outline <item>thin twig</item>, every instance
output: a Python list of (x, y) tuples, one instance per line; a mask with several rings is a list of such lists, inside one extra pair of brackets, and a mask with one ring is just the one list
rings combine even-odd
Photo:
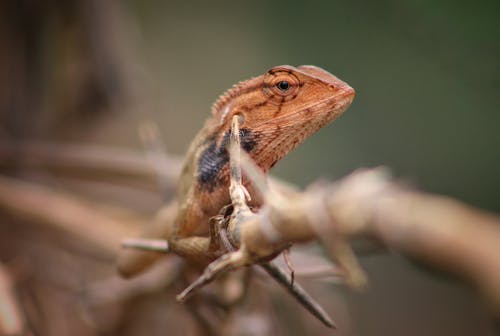
[(292, 282), (291, 278), (283, 271), (277, 266), (271, 263), (264, 263), (260, 265), (268, 274), (285, 288), (286, 288), (293, 297), (298, 300), (300, 304), (304, 307), (312, 314), (327, 326), (331, 328), (337, 328), (333, 320), (315, 300), (310, 296), (307, 293), (297, 282)]

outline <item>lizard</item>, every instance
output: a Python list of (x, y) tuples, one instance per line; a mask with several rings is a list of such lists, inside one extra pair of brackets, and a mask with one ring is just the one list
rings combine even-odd
[[(231, 134), (231, 121), (234, 116), (239, 116), (241, 123), (239, 131), (241, 147), (265, 174), (281, 159), (311, 135), (338, 117), (349, 107), (356, 93), (353, 88), (327, 71), (315, 66), (307, 65), (295, 67), (287, 65), (272, 67), (261, 75), (236, 84), (222, 95), (212, 106), (211, 115), (189, 146), (177, 189), (177, 200), (165, 208), (155, 225), (145, 229), (143, 236), (149, 238), (164, 238), (172, 246), (181, 239), (208, 235), (210, 218), (218, 214), (221, 208), (230, 204), (229, 185), (230, 175), (228, 145)], [(138, 274), (158, 259), (158, 254), (142, 251), (124, 249), (118, 259), (118, 269), (123, 276), (128, 277)], [(174, 252), (189, 260), (199, 260), (200, 248), (193, 244), (188, 247)], [(261, 205), (262, 199), (247, 180), (242, 181), (252, 200), (250, 205), (256, 208)]]
[[(341, 115), (352, 103), (356, 92), (349, 85), (328, 72), (318, 67), (307, 65), (296, 67), (284, 65), (274, 67), (257, 77), (238, 83), (219, 97), (212, 107), (212, 113), (189, 147), (179, 181), (176, 200), (159, 212), (157, 220), (142, 233), (145, 238), (163, 238), (166, 242), (166, 249), (162, 240), (160, 250), (176, 253), (190, 262), (199, 263), (204, 267), (211, 263), (208, 269), (228, 255), (217, 242), (222, 237), (211, 221), (217, 214), (234, 200), (230, 194), (230, 180), (241, 173), (236, 172), (227, 147), (234, 144), (234, 139), (265, 174), (282, 158), (302, 142), (321, 128)], [(264, 270), (287, 289), (301, 304), (327, 326), (334, 327), (334, 323), (304, 290), (275, 265), (262, 263)], [(124, 250), (118, 258), (118, 268), (123, 277), (133, 276), (150, 266), (161, 255), (135, 250)], [(249, 204), (255, 210), (262, 204), (262, 198), (248, 181), (242, 180), (242, 189), (248, 194)], [(182, 302), (190, 292), (212, 279), (205, 273), (176, 298)], [(140, 242), (129, 246), (148, 250)]]

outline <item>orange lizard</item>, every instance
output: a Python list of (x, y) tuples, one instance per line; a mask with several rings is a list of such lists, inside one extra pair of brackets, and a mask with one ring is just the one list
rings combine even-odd
[[(177, 202), (166, 208), (167, 216), (161, 216), (162, 220), (146, 230), (144, 237), (166, 239), (171, 246), (175, 247), (178, 240), (187, 237), (206, 236), (209, 229), (209, 219), (217, 214), (221, 208), (230, 203), (229, 190), (229, 156), (227, 147), (230, 137), (232, 116), (239, 115), (241, 119), (240, 132), (241, 146), (265, 173), (299, 144), (322, 127), (340, 116), (349, 106), (354, 98), (355, 92), (349, 85), (328, 72), (318, 67), (305, 65), (297, 67), (285, 65), (274, 67), (262, 75), (236, 84), (219, 98), (212, 107), (212, 115), (190, 145), (179, 182)], [(123, 276), (129, 277), (141, 272), (158, 258), (157, 254), (134, 250), (124, 250), (118, 261), (118, 269)], [(193, 238), (193, 244), (173, 251), (187, 259), (200, 260), (200, 249)], [(258, 207), (261, 201), (259, 196), (249, 183), (244, 180), (244, 184), (251, 196), (253, 206)]]

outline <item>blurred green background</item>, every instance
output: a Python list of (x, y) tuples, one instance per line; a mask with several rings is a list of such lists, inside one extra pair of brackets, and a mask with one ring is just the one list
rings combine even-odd
[[(129, 0), (113, 7), (121, 13), (114, 23), (120, 27), (117, 40), (124, 62), (125, 84), (130, 90), (133, 104), (127, 104), (129, 98), (110, 116), (98, 118), (82, 127), (77, 121), (61, 133), (39, 132), (38, 137), (128, 146), (141, 146), (136, 133), (139, 121), (150, 119), (158, 123), (170, 152), (182, 154), (210, 112), (210, 107), (217, 97), (236, 82), (262, 73), (270, 67), (281, 64), (299, 65), (312, 64), (328, 70), (354, 87), (357, 93), (354, 103), (342, 118), (322, 130), (281, 161), (273, 171), (275, 175), (302, 186), (321, 178), (336, 179), (359, 167), (389, 166), (396, 175), (425, 190), (451, 196), (473, 205), (499, 213), (500, 205), (497, 194), (500, 187), (500, 1), (432, 1), (428, 0), (334, 1), (141, 1)], [(437, 277), (396, 256), (377, 256), (364, 259), (371, 283), (369, 291), (359, 294), (335, 287), (346, 306), (348, 317), (343, 317), (338, 335), (492, 335), (493, 327), (484, 307), (469, 289), (448, 279)], [(50, 109), (51, 97), (58, 95), (57, 89), (42, 88), (45, 96), (45, 109)], [(297, 334), (307, 334), (298, 325)]]
[[(209, 113), (210, 104), (224, 91), (238, 81), (260, 74), (272, 66), (282, 64), (313, 64), (324, 68), (351, 84), (358, 91), (353, 105), (343, 117), (306, 142), (277, 165), (274, 174), (303, 185), (320, 177), (337, 178), (359, 167), (387, 165), (397, 173), (427, 190), (447, 194), (487, 209), (500, 212), (500, 204), (496, 196), (500, 183), (500, 96), (500, 30), (498, 1), (461, 2), (457, 1), (302, 1), (196, 2), (128, 1), (126, 10), (136, 20), (131, 40), (144, 77), (134, 79), (138, 86), (146, 85), (152, 100), (151, 109), (138, 114), (133, 110), (131, 118), (151, 118), (161, 125), (166, 142), (172, 151), (182, 153)], [(120, 135), (129, 138), (133, 132)]]

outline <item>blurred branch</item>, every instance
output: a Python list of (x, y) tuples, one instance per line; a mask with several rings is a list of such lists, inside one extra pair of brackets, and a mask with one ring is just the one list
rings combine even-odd
[[(92, 179), (100, 179), (108, 181), (116, 181), (122, 184), (140, 186), (156, 190), (158, 189), (158, 180), (157, 171), (146, 158), (145, 153), (128, 149), (86, 145), (74, 145), (45, 142), (20, 142), (18, 143), (0, 143), (0, 168), (33, 169), (54, 171), (60, 174), (76, 175)], [(170, 168), (162, 171), (162, 178), (175, 186), (181, 167), (182, 161), (178, 156), (165, 155), (162, 159), (162, 166)]]
[(119, 3), (94, 0), (70, 0), (68, 1), (34, 1), (0, 2), (0, 47), (3, 51), (0, 57), (0, 73), (6, 74), (0, 77), (0, 86), (7, 89), (0, 91), (0, 124), (4, 127), (5, 135), (17, 139), (43, 135), (48, 136), (82, 130), (82, 124), (99, 115), (105, 115), (112, 111), (121, 111), (120, 106), (133, 92), (127, 80), (129, 67), (127, 61), (128, 50), (124, 47), (128, 42), (126, 29), (130, 19), (122, 9)]
[(122, 236), (136, 235), (140, 229), (148, 220), (136, 214), (131, 214), (124, 209), (108, 207), (61, 192), (56, 191), (40, 185), (36, 185), (5, 177), (0, 177), (0, 208), (20, 217), (31, 219), (33, 223), (58, 230), (75, 237), (79, 240), (87, 242), (92, 246), (96, 246), (114, 256), (118, 251), (120, 244), (120, 240)]
[(129, 280), (125, 280), (116, 275), (115, 276), (91, 283), (84, 289), (86, 296), (85, 302), (90, 309), (111, 302), (123, 302), (124, 300), (131, 299), (144, 294), (158, 292), (168, 288), (178, 277), (181, 267), (180, 259), (172, 258), (167, 258), (152, 267), (150, 271), (138, 277)]
[(0, 263), (0, 335), (13, 336), (22, 335), (26, 328), (25, 323), (25, 319), (15, 293), (15, 287), (14, 282), (6, 267)]

